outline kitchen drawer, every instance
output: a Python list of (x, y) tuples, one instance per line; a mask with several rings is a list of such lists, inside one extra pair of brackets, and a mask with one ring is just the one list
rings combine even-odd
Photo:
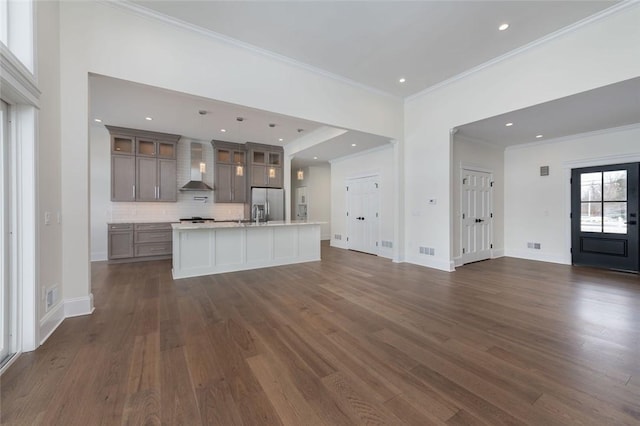
[(171, 223), (139, 223), (135, 224), (135, 231), (156, 230), (171, 230)]
[(136, 230), (134, 239), (135, 243), (141, 243), (164, 242), (172, 242), (172, 230), (148, 231), (144, 231)]
[(160, 243), (136, 244), (135, 247), (135, 256), (138, 257), (151, 256), (168, 255), (172, 254), (172, 242), (162, 242)]
[(111, 231), (126, 231), (133, 230), (133, 224), (129, 223), (122, 223), (120, 224), (109, 224), (108, 226), (108, 230)]

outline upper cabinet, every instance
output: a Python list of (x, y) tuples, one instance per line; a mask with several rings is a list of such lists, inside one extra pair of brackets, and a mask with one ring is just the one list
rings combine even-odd
[(177, 201), (177, 169), (176, 154), (179, 135), (168, 134), (110, 126), (105, 126), (111, 134), (111, 201), (160, 201), (173, 202)]
[(243, 203), (247, 202), (247, 187), (246, 154), (245, 145), (215, 140), (211, 142), (215, 151), (215, 175), (214, 196), (215, 202), (224, 203)]
[(250, 183), (252, 187), (260, 187), (283, 188), (283, 148), (278, 146), (266, 145), (251, 143), (246, 144), (250, 159), (251, 164), (250, 173)]

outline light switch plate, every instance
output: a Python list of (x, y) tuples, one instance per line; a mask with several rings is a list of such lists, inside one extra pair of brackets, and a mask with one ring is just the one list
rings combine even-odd
[(50, 225), (51, 221), (51, 212), (46, 211), (44, 214), (44, 224), (46, 225)]

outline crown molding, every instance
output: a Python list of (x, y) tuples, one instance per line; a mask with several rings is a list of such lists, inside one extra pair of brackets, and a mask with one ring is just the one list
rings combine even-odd
[(488, 148), (501, 150), (503, 147), (499, 145), (494, 144), (482, 138), (478, 138), (470, 137), (464, 134), (456, 133), (454, 137), (454, 141), (459, 140), (463, 142), (474, 144), (479, 144), (488, 147)]
[(593, 15), (587, 17), (583, 19), (531, 42), (463, 72), (404, 98), (406, 103), (426, 94), (432, 92), (456, 82), (497, 64), (528, 51), (541, 45), (548, 43), (565, 35), (578, 30), (588, 25), (601, 20), (625, 10), (640, 5), (640, 0), (626, 0), (616, 4)]
[(184, 29), (191, 31), (209, 38), (277, 60), (307, 71), (327, 77), (340, 82), (378, 95), (397, 100), (402, 100), (403, 98), (345, 77), (302, 62), (289, 57), (256, 46), (201, 27), (176, 18), (161, 13), (130, 2), (129, 0), (97, 0), (103, 3), (131, 12), (139, 16), (159, 21)]
[(504, 149), (507, 151), (522, 149), (538, 146), (552, 144), (583, 138), (596, 136), (640, 129), (640, 123), (636, 123), (634, 124), (621, 126), (617, 127), (602, 129), (560, 137), (546, 140), (508, 146)]

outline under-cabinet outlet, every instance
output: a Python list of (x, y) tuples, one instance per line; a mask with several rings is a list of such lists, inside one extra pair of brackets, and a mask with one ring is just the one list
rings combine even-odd
[(428, 255), (430, 256), (434, 256), (435, 254), (435, 249), (433, 248), (426, 247), (420, 246), (419, 249), (420, 254)]
[(528, 242), (527, 244), (527, 248), (531, 249), (535, 249), (540, 250), (541, 248), (541, 243), (532, 242)]

